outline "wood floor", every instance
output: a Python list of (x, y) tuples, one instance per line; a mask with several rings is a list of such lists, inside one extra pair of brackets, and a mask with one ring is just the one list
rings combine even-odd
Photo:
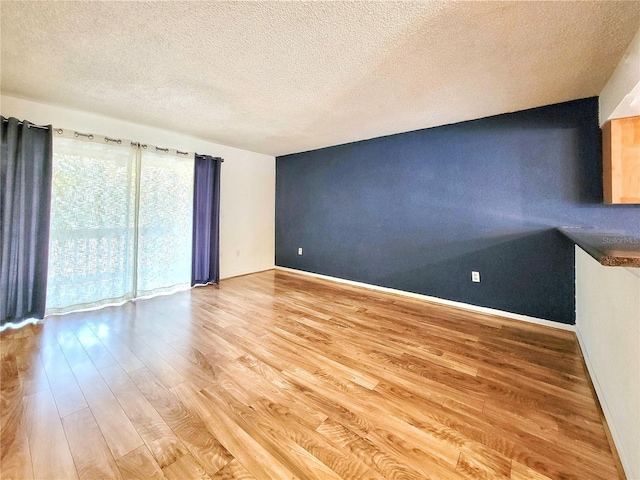
[(470, 479), (620, 479), (574, 334), (277, 271), (270, 271), (223, 281), (220, 287), (201, 287), (185, 292), (96, 311), (48, 318), (40, 324), (1, 334), (1, 477), (6, 479), (141, 478), (194, 479)]

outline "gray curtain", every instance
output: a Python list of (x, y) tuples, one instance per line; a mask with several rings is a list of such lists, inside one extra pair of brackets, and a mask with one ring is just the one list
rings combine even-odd
[(0, 245), (1, 249), (0, 266), (0, 325), (30, 318), (43, 318), (45, 310), (52, 172), (52, 127), (36, 127), (26, 121), (1, 117), (0, 158)]
[(222, 158), (196, 154), (194, 166), (194, 193), (193, 226), (192, 271), (192, 285), (212, 283), (219, 283), (219, 220), (220, 198), (220, 177)]

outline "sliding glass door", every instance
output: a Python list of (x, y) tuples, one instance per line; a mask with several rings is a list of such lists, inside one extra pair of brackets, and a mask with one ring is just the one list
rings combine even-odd
[(191, 274), (194, 158), (170, 157), (166, 154), (142, 150), (141, 155), (141, 174), (139, 202), (137, 273), (137, 296), (143, 296), (190, 286)]
[(65, 135), (55, 137), (48, 283), (47, 290), (47, 313), (59, 313), (118, 302), (144, 295), (190, 286), (193, 192), (193, 157), (186, 158), (157, 149), (103, 137), (87, 138)]

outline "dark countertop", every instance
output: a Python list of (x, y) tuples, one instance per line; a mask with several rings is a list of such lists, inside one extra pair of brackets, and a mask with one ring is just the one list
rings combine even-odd
[(600, 263), (605, 266), (640, 267), (640, 236), (637, 236), (621, 233), (606, 232), (594, 229), (562, 227), (558, 229), (563, 234), (588, 253)]

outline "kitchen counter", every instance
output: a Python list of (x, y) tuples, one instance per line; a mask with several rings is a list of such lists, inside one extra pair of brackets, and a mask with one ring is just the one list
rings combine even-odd
[(605, 266), (612, 266), (633, 267), (640, 268), (640, 236), (635, 236), (622, 233), (615, 233), (586, 228), (575, 228), (563, 227), (558, 230), (571, 240), (594, 258), (600, 263)]

